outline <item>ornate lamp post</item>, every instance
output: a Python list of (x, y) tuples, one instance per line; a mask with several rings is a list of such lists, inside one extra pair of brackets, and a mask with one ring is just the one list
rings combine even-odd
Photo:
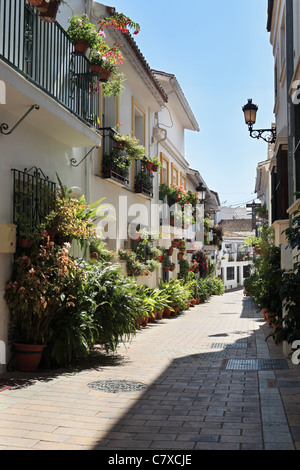
[[(253, 129), (253, 125), (255, 124), (256, 120), (256, 115), (258, 110), (258, 106), (253, 103), (252, 99), (248, 99), (248, 104), (244, 105), (242, 109), (244, 113), (245, 121), (248, 126), (249, 131), (252, 138), (257, 138), (257, 139), (261, 138), (268, 143), (275, 143), (276, 139), (276, 131), (275, 127), (270, 129), (263, 129), (257, 130)], [(265, 132), (269, 134), (269, 136), (264, 136)]]
[(202, 182), (201, 182), (196, 189), (196, 192), (197, 190), (199, 196), (199, 200), (200, 204), (203, 204), (205, 200), (205, 196), (207, 188), (204, 186)]

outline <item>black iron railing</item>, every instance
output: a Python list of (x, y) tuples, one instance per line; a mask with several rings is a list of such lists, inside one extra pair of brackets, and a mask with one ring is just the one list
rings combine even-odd
[(29, 234), (33, 232), (43, 221), (46, 215), (54, 208), (56, 195), (56, 183), (49, 180), (40, 169), (34, 167), (30, 169), (22, 171), (15, 169), (12, 170), (13, 178), (13, 223), (17, 225), (18, 235)]
[(138, 159), (135, 163), (135, 180), (134, 189), (136, 193), (144, 194), (145, 195), (152, 198), (153, 196), (153, 171), (147, 169), (144, 162)]
[(79, 118), (89, 123), (94, 127), (98, 128), (99, 103), (99, 77), (90, 73), (90, 62), (83, 53), (74, 53), (74, 47), (64, 29), (57, 23), (48, 23), (41, 20), (34, 7), (30, 5), (24, 0), (0, 0), (0, 58), (21, 74), (28, 80), (41, 89)]
[(113, 128), (109, 127), (100, 128), (100, 132), (102, 136), (102, 148), (103, 152), (102, 157), (102, 176), (105, 178), (110, 178), (127, 186), (129, 185), (129, 168), (131, 164), (131, 158), (123, 151), (118, 146), (118, 144), (114, 138), (114, 134), (118, 134)]

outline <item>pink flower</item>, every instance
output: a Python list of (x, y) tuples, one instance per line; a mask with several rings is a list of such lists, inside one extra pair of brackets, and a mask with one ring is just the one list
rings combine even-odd
[(78, 26), (82, 26), (82, 20), (80, 19), (78, 19)]

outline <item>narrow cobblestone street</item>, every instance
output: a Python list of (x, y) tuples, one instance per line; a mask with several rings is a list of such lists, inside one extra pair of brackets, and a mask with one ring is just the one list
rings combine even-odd
[[(283, 356), (281, 346), (275, 346), (272, 340), (264, 341), (271, 330), (250, 298), (243, 296), (241, 289), (213, 297), (207, 303), (196, 306), (174, 318), (160, 320), (140, 330), (132, 340), (120, 346), (117, 355), (106, 357), (101, 366), (74, 373), (48, 374), (24, 386), (5, 388), (0, 392), (0, 450), (108, 450), (173, 450), (180, 451), (205, 450), (300, 450), (300, 369)], [(14, 378), (14, 372), (6, 374), (10, 380)]]

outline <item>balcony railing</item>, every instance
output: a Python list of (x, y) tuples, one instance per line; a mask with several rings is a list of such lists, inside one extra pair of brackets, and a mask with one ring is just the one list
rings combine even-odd
[(112, 128), (107, 127), (105, 128), (100, 128), (100, 132), (102, 136), (102, 148), (103, 152), (102, 159), (102, 175), (104, 178), (108, 178), (118, 182), (127, 186), (129, 185), (129, 167), (131, 163), (131, 159), (129, 159), (124, 152), (117, 147), (117, 143), (113, 136), (118, 133)]
[(0, 59), (16, 70), (28, 80), (41, 89), (75, 115), (86, 123), (90, 122), (93, 127), (98, 128), (99, 102), (99, 81), (98, 77), (90, 73), (90, 62), (85, 56), (74, 52), (74, 47), (63, 28), (57, 23), (48, 23), (41, 20), (33, 7), (23, 0), (0, 0)]

